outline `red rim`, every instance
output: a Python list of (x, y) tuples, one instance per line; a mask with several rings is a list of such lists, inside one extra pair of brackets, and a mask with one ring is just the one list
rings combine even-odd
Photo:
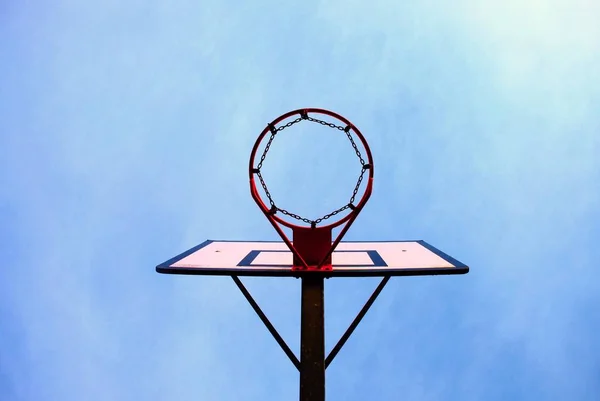
[[(333, 229), (352, 219), (352, 221), (364, 206), (371, 195), (374, 172), (374, 166), (371, 152), (367, 142), (363, 135), (357, 127), (344, 117), (334, 112), (325, 109), (315, 108), (305, 108), (291, 111), (280, 116), (272, 121), (270, 125), (274, 126), (280, 122), (292, 116), (304, 113), (315, 113), (327, 115), (341, 121), (351, 128), (359, 139), (365, 149), (369, 166), (368, 178), (364, 194), (351, 212), (337, 221), (328, 225), (319, 228)], [(294, 224), (283, 219), (276, 215), (271, 213), (270, 209), (262, 199), (257, 189), (254, 177), (254, 162), (257, 151), (266, 134), (270, 132), (269, 124), (257, 138), (251, 153), (249, 163), (249, 172), (250, 186), (252, 197), (269, 220), (273, 220), (278, 223), (289, 228), (305, 227), (301, 225)]]

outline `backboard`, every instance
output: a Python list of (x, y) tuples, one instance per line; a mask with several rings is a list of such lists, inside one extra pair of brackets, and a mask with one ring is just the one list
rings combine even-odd
[(201, 244), (157, 266), (155, 271), (166, 274), (252, 276), (299, 277), (308, 274), (317, 274), (326, 277), (403, 276), (465, 274), (470, 270), (467, 266), (424, 241), (340, 242), (332, 254), (332, 270), (300, 272), (292, 269), (293, 255), (287, 245), (281, 241), (252, 242), (246, 241), (218, 241), (208, 240)]

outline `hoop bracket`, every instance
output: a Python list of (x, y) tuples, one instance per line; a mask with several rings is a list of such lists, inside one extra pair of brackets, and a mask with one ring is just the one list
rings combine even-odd
[[(332, 230), (326, 227), (313, 228), (311, 227), (295, 227), (293, 230), (293, 246), (295, 249), (293, 261), (293, 270), (300, 271), (307, 271), (332, 270), (332, 265), (330, 249), (332, 241)], [(301, 259), (296, 256), (296, 253), (302, 257), (306, 265), (303, 264)]]

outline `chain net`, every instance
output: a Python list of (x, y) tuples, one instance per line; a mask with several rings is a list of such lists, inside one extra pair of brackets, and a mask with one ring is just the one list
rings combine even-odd
[[(269, 124), (269, 128), (271, 133), (257, 166), (253, 171), (257, 176), (268, 200), (270, 205), (270, 209), (272, 214), (279, 212), (289, 217), (303, 222), (309, 224), (313, 227), (322, 222), (348, 209), (355, 209), (354, 203), (366, 171), (370, 168), (370, 164), (366, 163), (351, 134), (351, 126), (344, 127), (336, 124), (308, 116), (307, 113), (301, 113), (301, 116), (279, 127)], [(316, 123), (340, 131), (344, 131), (352, 146), (361, 164), (361, 171), (348, 204), (341, 207), (334, 211), (314, 220), (306, 218), (276, 206), (269, 191), (260, 171), (269, 150), (275, 137), (279, 132), (296, 124), (304, 120)]]

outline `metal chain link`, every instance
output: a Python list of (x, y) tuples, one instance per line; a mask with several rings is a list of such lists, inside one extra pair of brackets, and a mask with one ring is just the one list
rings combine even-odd
[(315, 122), (325, 126), (328, 126), (345, 132), (356, 154), (359, 159), (362, 166), (366, 164), (362, 156), (362, 155), (353, 139), (350, 133), (350, 126), (344, 127), (331, 123), (311, 117), (305, 118), (309, 121)]
[(322, 125), (327, 126), (331, 128), (335, 128), (341, 131), (345, 131), (346, 128), (335, 124), (307, 116), (307, 118), (305, 118), (309, 121), (318, 123)]
[(350, 208), (350, 205), (348, 204), (328, 214), (327, 214), (320, 218), (315, 220), (315, 224), (317, 224), (324, 220), (328, 219), (333, 216), (334, 216), (343, 211)]
[(258, 177), (262, 187), (269, 201), (272, 208), (276, 207), (274, 202), (269, 191), (263, 178), (259, 170), (256, 173)]
[[(363, 158), (361, 153), (352, 137), (350, 133), (351, 127), (349, 126), (344, 127), (328, 122), (307, 116), (305, 113), (298, 118), (278, 127), (269, 124), (271, 134), (269, 139), (262, 154), (259, 162), (254, 172), (257, 174), (258, 178), (271, 206), (271, 210), (280, 212), (285, 215), (308, 224), (315, 225), (336, 215), (352, 207), (361, 184), (363, 180), (365, 171), (370, 167)], [(304, 119), (345, 132), (362, 166), (361, 172), (349, 203), (338, 209), (315, 220), (311, 220), (276, 206), (267, 187), (260, 170), (273, 141), (277, 133), (303, 120)]]
[(281, 131), (284, 129), (288, 128), (297, 123), (301, 121), (302, 119), (303, 118), (299, 117), (294, 120), (287, 123), (277, 128), (276, 129), (277, 132)]
[(275, 138), (276, 133), (274, 132), (273, 131), (267, 143), (259, 162), (257, 166), (257, 170), (261, 171), (260, 170), (265, 159), (268, 151), (269, 150), (274, 138)]
[(286, 124), (276, 128), (270, 124), (271, 135), (264, 150), (262, 154), (258, 166), (257, 164), (257, 169), (260, 170), (272, 143), (274, 139), (276, 134), (284, 129), (288, 128), (297, 123), (303, 119), (300, 117)]
[(281, 208), (276, 208), (277, 210), (283, 214), (293, 218), (304, 222), (308, 224), (312, 224), (315, 223), (316, 225), (316, 222), (307, 218), (305, 218)]
[(350, 141), (352, 146), (355, 151), (356, 154), (359, 159), (360, 162), (363, 167), (363, 171), (366, 164), (365, 161), (362, 156), (362, 155), (352, 137), (348, 129), (346, 132), (346, 134), (347, 136)]
[(311, 220), (307, 218), (305, 218), (281, 208), (276, 207), (276, 210), (283, 214), (293, 218), (304, 222), (308, 224), (317, 224), (347, 209), (351, 206), (348, 204), (330, 213), (325, 215), (322, 217), (315, 220)]
[(351, 196), (349, 204), (353, 204), (356, 196), (359, 190), (361, 184), (363, 180), (364, 174), (366, 170), (366, 168), (367, 167), (363, 166), (359, 177), (356, 185), (353, 192), (352, 196)]

